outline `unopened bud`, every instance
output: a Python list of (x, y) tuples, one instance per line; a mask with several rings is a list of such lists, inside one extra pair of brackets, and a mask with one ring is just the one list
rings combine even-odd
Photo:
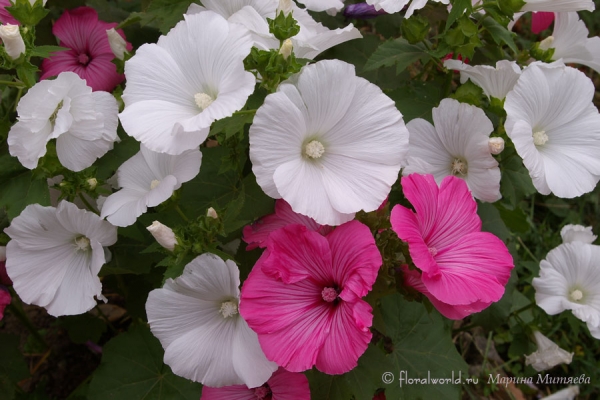
[(157, 221), (154, 221), (151, 226), (148, 226), (147, 229), (161, 246), (170, 251), (173, 251), (177, 242), (175, 235), (172, 229), (165, 225)]
[(25, 53), (26, 48), (18, 25), (5, 24), (0, 26), (0, 37), (4, 43), (6, 52), (11, 59), (14, 60), (18, 59), (21, 55)]
[(504, 149), (505, 143), (504, 144), (504, 139), (500, 137), (491, 137), (488, 142), (489, 146), (490, 153), (496, 155), (501, 153)]
[(213, 207), (210, 207), (207, 211), (207, 217), (215, 219), (218, 219), (218, 215), (216, 211)]
[(279, 0), (279, 5), (276, 12), (276, 15), (279, 15), (282, 11), (286, 17), (288, 15), (293, 11), (293, 1), (291, 0)]
[(285, 60), (292, 54), (293, 48), (293, 44), (291, 40), (290, 39), (286, 39), (283, 43), (279, 51), (279, 54), (281, 54)]
[(96, 188), (97, 184), (98, 183), (96, 178), (89, 178), (91, 179), (87, 179), (87, 181), (86, 181), (90, 189), (90, 190), (94, 190)]
[(546, 51), (547, 50), (553, 47), (554, 37), (552, 36), (550, 36), (546, 38), (539, 43), (539, 49)]
[(124, 38), (113, 28), (106, 30), (108, 38), (110, 47), (112, 51), (116, 58), (123, 60), (124, 56), (127, 51), (127, 44)]
[[(37, 0), (29, 0), (30, 4), (33, 6), (34, 6)], [(48, 0), (42, 0), (42, 5), (45, 6), (47, 1)]]

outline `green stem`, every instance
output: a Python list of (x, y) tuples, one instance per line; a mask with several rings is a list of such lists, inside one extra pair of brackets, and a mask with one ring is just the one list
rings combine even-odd
[(534, 307), (537, 304), (533, 303), (531, 303), (511, 313), (510, 316), (515, 316), (515, 317), (522, 312)]
[(524, 243), (521, 238), (522, 237), (517, 237), (517, 239), (519, 242), (523, 247), (528, 255), (537, 263), (539, 263), (539, 261), (531, 251)]
[(87, 200), (83, 194), (83, 193), (80, 192), (78, 195), (81, 200), (88, 209), (98, 215), (100, 214), (98, 210), (91, 205)]
[(96, 310), (99, 314), (105, 321), (108, 326), (113, 333), (117, 333), (118, 332), (117, 330), (112, 324), (108, 318), (103, 312), (99, 306), (97, 304), (95, 307)]
[(24, 84), (22, 82), (6, 81), (0, 81), (0, 85), (10, 86), (15, 87), (21, 88), (25, 88)]
[[(24, 311), (17, 302), (18, 301), (13, 301), (7, 308), (11, 314), (15, 316), (29, 331), (40, 344), (44, 346), (45, 350), (51, 348), (40, 334), (37, 329), (29, 319)], [(13, 300), (17, 298), (15, 293), (11, 293)]]
[(180, 205), (175, 205), (175, 209), (185, 222), (189, 222), (189, 220), (185, 214), (183, 212), (179, 206)]
[(257, 110), (256, 109), (252, 109), (250, 110), (243, 110), (235, 112), (234, 113), (233, 115), (239, 115), (252, 114), (252, 115), (256, 113)]

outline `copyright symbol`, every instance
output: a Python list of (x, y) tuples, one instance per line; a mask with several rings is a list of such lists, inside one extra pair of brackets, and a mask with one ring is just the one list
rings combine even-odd
[(388, 384), (390, 384), (394, 381), (394, 377), (393, 373), (389, 372), (384, 372), (382, 375), (382, 379), (383, 383)]

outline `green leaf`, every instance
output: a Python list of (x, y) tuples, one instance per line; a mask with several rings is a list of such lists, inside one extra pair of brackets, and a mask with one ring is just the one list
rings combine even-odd
[(477, 212), (482, 221), (482, 230), (488, 232), (492, 233), (497, 236), (504, 241), (508, 239), (511, 235), (510, 230), (506, 226), (501, 216), (499, 211), (493, 204), (489, 203), (478, 203), (478, 207)]
[(478, 86), (469, 80), (461, 85), (451, 97), (463, 103), (470, 104), (476, 106), (481, 106), (481, 99), (483, 95), (483, 90)]
[(28, 0), (12, 0), (14, 5), (6, 8), (6, 10), (20, 22), (24, 25), (35, 26), (49, 13), (49, 10), (45, 8), (42, 0), (36, 0), (33, 6)]
[(270, 32), (279, 40), (282, 41), (297, 35), (300, 31), (300, 27), (291, 12), (286, 16), (282, 10), (274, 19), (267, 18), (268, 23)]
[(15, 391), (18, 382), (28, 377), (29, 373), (28, 367), (19, 350), (19, 336), (0, 333), (0, 398), (13, 399), (15, 395)]
[(33, 86), (37, 83), (37, 79), (36, 75), (38, 68), (32, 64), (26, 61), (19, 64), (15, 67), (17, 74), (18, 78), (29, 87)]
[(473, 324), (481, 326), (487, 330), (491, 330), (505, 323), (512, 310), (513, 298), (513, 294), (516, 290), (516, 285), (518, 278), (515, 270), (513, 270), (510, 278), (505, 288), (504, 294), (500, 301), (494, 303), (487, 308), (480, 312), (472, 315), (471, 320)]
[(45, 206), (50, 206), (50, 198), (48, 185), (45, 179), (35, 179), (31, 171), (27, 170), (3, 182), (2, 190), (0, 193), (0, 207), (5, 207), (8, 216), (11, 220), (20, 214), (27, 205), (36, 203)]
[[(351, 398), (360, 399), (372, 399), (377, 389), (383, 386), (381, 378), (382, 373), (380, 370), (390, 363), (383, 352), (373, 345), (369, 345), (365, 353), (359, 358), (357, 367), (345, 374), (341, 375), (329, 375), (319, 372), (314, 368), (306, 373), (309, 380), (311, 395), (311, 400), (346, 400)], [(391, 368), (390, 364), (387, 368)]]
[(142, 26), (147, 25), (153, 26), (159, 29), (161, 33), (166, 35), (177, 23), (183, 19), (183, 15), (193, 1), (191, 0), (152, 0), (147, 9), (145, 15), (143, 15), (140, 22)]
[(446, 32), (454, 22), (460, 17), (468, 10), (469, 15), (472, 10), (472, 4), (471, 0), (456, 0), (452, 2), (452, 9), (448, 17), (445, 28)]
[(210, 132), (210, 136), (217, 135), (221, 133), (225, 133), (225, 140), (226, 140), (238, 133), (243, 131), (246, 124), (251, 124), (255, 115), (248, 113), (244, 114), (234, 114), (233, 116), (222, 119), (215, 122), (212, 124)]
[(62, 317), (58, 319), (58, 324), (65, 329), (66, 329), (70, 340), (75, 343), (80, 344), (90, 341), (97, 343), (102, 335), (107, 329), (106, 323), (101, 319), (88, 313), (79, 315)]
[(489, 33), (496, 44), (500, 45), (504, 44), (508, 45), (511, 50), (516, 53), (519, 51), (514, 41), (513, 37), (515, 34), (504, 27), (494, 20), (493, 18), (484, 16), (481, 22), (483, 26)]
[(420, 42), (424, 40), (427, 36), (429, 32), (430, 28), (428, 19), (423, 17), (419, 15), (413, 15), (410, 19), (405, 19), (401, 25), (402, 36), (407, 39), (410, 44), (415, 44)]
[(160, 343), (150, 332), (148, 328), (141, 326), (135, 326), (125, 333), (118, 336), (110, 341), (104, 346), (101, 364), (93, 375), (88, 394), (88, 400), (134, 400), (138, 399), (153, 400), (198, 400), (201, 393), (201, 385), (174, 375), (169, 367), (162, 362), (164, 353)]
[(394, 373), (396, 379), (393, 384), (387, 385), (386, 390), (386, 397), (392, 399), (417, 399), (455, 400), (459, 398), (462, 384), (419, 384), (413, 385), (399, 384), (400, 374), (405, 373), (409, 378), (428, 379), (457, 378), (467, 379), (467, 365), (458, 352), (452, 340), (449, 326), (445, 324), (444, 319), (439, 313), (435, 312), (428, 314), (423, 304), (415, 302), (407, 302), (399, 293), (382, 298), (381, 304), (387, 335), (392, 339), (392, 352), (389, 356), (393, 365), (392, 370), (381, 371)]
[(425, 51), (423, 44), (413, 45), (403, 38), (397, 39), (385, 42), (378, 47), (368, 60), (364, 68), (365, 71), (373, 70), (380, 67), (396, 65), (396, 71), (398, 74), (407, 68), (411, 64), (420, 60), (424, 63), (431, 58)]
[(46, 58), (51, 57), (52, 53), (69, 50), (68, 48), (57, 46), (45, 45), (43, 46), (38, 46), (32, 49), (31, 53), (29, 54), (33, 57), (37, 57)]
[(405, 86), (388, 93), (388, 96), (394, 100), (397, 108), (402, 112), (404, 121), (408, 122), (413, 119), (418, 118), (423, 118), (432, 123), (432, 108), (437, 107), (443, 97), (441, 89), (442, 85), (439, 81), (417, 82), (409, 81)]
[(506, 148), (502, 154), (502, 159), (500, 163), (501, 173), (501, 193), (504, 199), (509, 203), (512, 209), (526, 196), (536, 193), (536, 190), (534, 186), (527, 170), (523, 165), (521, 160), (514, 150)]

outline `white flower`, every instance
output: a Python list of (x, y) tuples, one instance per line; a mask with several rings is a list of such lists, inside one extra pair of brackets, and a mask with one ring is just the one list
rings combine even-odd
[(536, 291), (535, 297), (537, 305), (550, 315), (555, 315), (569, 309), (576, 317), (587, 323), (588, 327), (595, 338), (600, 339), (600, 281), (600, 247), (576, 241), (562, 244), (550, 251), (545, 259), (540, 262), (540, 277), (533, 279), (533, 285)]
[(298, 2), (305, 5), (307, 10), (316, 11), (329, 11), (327, 12), (337, 11), (341, 10), (344, 6), (343, 0), (298, 0)]
[(104, 247), (112, 245), (117, 241), (117, 229), (109, 223), (100, 219), (97, 215), (78, 208), (74, 204), (64, 201), (56, 207), (43, 207), (37, 204), (27, 206), (5, 231), (12, 239), (7, 246), (7, 272), (14, 284), (14, 288), (24, 302), (44, 307), (52, 316), (81, 314), (96, 306), (95, 295), (98, 299), (106, 300), (102, 295), (102, 285), (97, 275), (106, 261)]
[(535, 331), (534, 335), (537, 346), (537, 350), (533, 353), (526, 356), (526, 365), (531, 365), (537, 372), (553, 368), (555, 366), (561, 364), (570, 364), (574, 353), (570, 353), (564, 350), (545, 336), (540, 331)]
[(572, 198), (593, 190), (600, 178), (600, 116), (592, 101), (595, 89), (591, 80), (578, 70), (555, 63), (551, 64), (534, 63), (524, 70), (513, 90), (506, 96), (505, 107), (507, 117), (505, 128), (529, 172), (535, 187), (542, 194), (554, 193), (557, 197)]
[(158, 221), (154, 221), (147, 229), (161, 246), (170, 251), (174, 250), (176, 244), (178, 243), (175, 234), (171, 228), (163, 224)]
[(549, 396), (544, 397), (540, 400), (575, 400), (576, 396), (580, 393), (579, 387), (577, 386), (570, 386), (566, 388), (556, 392), (553, 394)]
[(106, 32), (109, 42), (110, 47), (112, 51), (116, 58), (123, 60), (126, 52), (127, 54), (127, 43), (123, 37), (115, 30), (115, 27), (110, 29), (106, 30)]
[(118, 106), (114, 97), (110, 93), (98, 91), (94, 92), (78, 75), (72, 72), (63, 72), (54, 80), (43, 80), (30, 89), (26, 95), (22, 97), (17, 107), (18, 121), (10, 130), (8, 140), (10, 154), (17, 157), (26, 168), (33, 169), (37, 167), (38, 159), (45, 155), (47, 143), (52, 139), (56, 139), (56, 149), (59, 160), (65, 167), (73, 171), (80, 171), (92, 165), (94, 161), (113, 148), (113, 142), (117, 140)]
[[(383, 10), (388, 13), (395, 13), (401, 11), (411, 0), (366, 0), (367, 4), (374, 5), (376, 10)], [(417, 10), (423, 8), (427, 4), (427, 0), (413, 0), (406, 11), (405, 18), (410, 18), (416, 9)], [(449, 4), (449, 0), (432, 0), (444, 4)]]
[(434, 126), (424, 119), (413, 119), (406, 125), (410, 133), (409, 142), (408, 164), (403, 170), (403, 175), (408, 175), (412, 173), (432, 174), (438, 184), (447, 176), (452, 175), (464, 179), (475, 197), (483, 201), (494, 202), (500, 198), (500, 172), (497, 161), (490, 155), (489, 138), (494, 126), (481, 109), (452, 99), (443, 99), (438, 108), (433, 108), (433, 116)]
[(141, 145), (139, 152), (120, 166), (117, 172), (118, 184), (122, 189), (108, 197), (102, 205), (101, 216), (116, 226), (128, 226), (133, 224), (140, 215), (146, 212), (147, 208), (156, 206), (170, 198), (174, 191), (180, 188), (182, 184), (194, 178), (199, 172), (202, 156), (201, 152), (197, 149), (189, 150), (177, 156), (154, 152)]
[(580, 20), (577, 12), (570, 12), (568, 13), (555, 13), (555, 18), (553, 34), (545, 39), (540, 44), (540, 49), (545, 50), (550, 48), (554, 48), (553, 60), (561, 60), (565, 63), (575, 63), (585, 65), (600, 73), (600, 37), (588, 38), (589, 32), (584, 22)]
[(585, 227), (581, 225), (576, 225), (568, 224), (563, 227), (560, 233), (564, 244), (565, 243), (570, 243), (576, 241), (591, 244), (597, 239), (597, 235), (593, 235), (592, 227)]
[(525, 0), (525, 4), (521, 10), (522, 12), (531, 11), (558, 12), (563, 12), (580, 11), (584, 10), (593, 11), (595, 7), (593, 0)]
[(495, 67), (485, 65), (471, 66), (459, 60), (447, 60), (443, 63), (446, 68), (460, 71), (460, 79), (461, 83), (465, 83), (469, 79), (474, 83), (482, 88), (485, 94), (489, 97), (494, 97), (501, 100), (505, 98), (508, 92), (513, 89), (521, 74), (521, 70), (516, 63), (505, 60), (498, 61)]
[(338, 60), (326, 60), (304, 67), (301, 72), (280, 85), (277, 92), (268, 96), (257, 112), (250, 130), (250, 156), (258, 183), (269, 197), (286, 199), (295, 212), (309, 216), (321, 224), (338, 225), (350, 220), (358, 210), (372, 211), (377, 209), (386, 197), (397, 178), (408, 148), (408, 133), (400, 113), (392, 102), (378, 87), (355, 75), (353, 66)]
[(157, 289), (150, 292), (146, 305), (148, 319), (152, 333), (159, 339), (165, 351), (164, 362), (170, 366), (175, 374), (212, 387), (244, 384), (251, 388), (263, 385), (277, 368), (276, 364), (267, 360), (259, 344), (257, 334), (250, 329), (238, 312), (239, 298), (239, 270), (233, 261), (225, 261), (212, 254), (203, 254), (187, 264), (182, 275), (174, 280), (168, 279), (162, 289)]
[(209, 207), (207, 211), (207, 212), (206, 216), (213, 219), (217, 219), (219, 218), (217, 213), (215, 209), (213, 207)]
[(25, 53), (26, 47), (23, 39), (21, 35), (19, 25), (4, 24), (6, 25), (0, 25), (0, 37), (4, 43), (5, 49), (9, 57), (14, 60), (18, 59), (21, 55)]
[(180, 22), (165, 36), (160, 37), (157, 44), (145, 44), (138, 49), (136, 55), (126, 62), (125, 69), (127, 83), (123, 96), (126, 108), (119, 116), (126, 132), (143, 143), (151, 150), (175, 155), (197, 147), (206, 139), (212, 122), (229, 116), (243, 107), (250, 94), (254, 91), (255, 79), (251, 73), (244, 70), (243, 60), (249, 54), (252, 43), (245, 29), (235, 24), (230, 24), (220, 16), (210, 11), (192, 15), (185, 15), (185, 20)]
[[(210, 0), (203, 2), (204, 7), (192, 4), (188, 10), (188, 14), (198, 13), (207, 10), (213, 11), (227, 18), (229, 22), (241, 25), (249, 31), (256, 47), (264, 50), (273, 49), (280, 49), (280, 42), (270, 33), (267, 18), (274, 19), (279, 12), (283, 11), (286, 15), (291, 12), (300, 27), (300, 32), (289, 41), (285, 46), (289, 47), (290, 41), (296, 57), (312, 59), (327, 49), (344, 42), (362, 37), (359, 31), (351, 24), (343, 28), (332, 30), (315, 21), (305, 9), (301, 9), (292, 2), (279, 2), (275, 0)], [(285, 52), (292, 50), (286, 47)]]

